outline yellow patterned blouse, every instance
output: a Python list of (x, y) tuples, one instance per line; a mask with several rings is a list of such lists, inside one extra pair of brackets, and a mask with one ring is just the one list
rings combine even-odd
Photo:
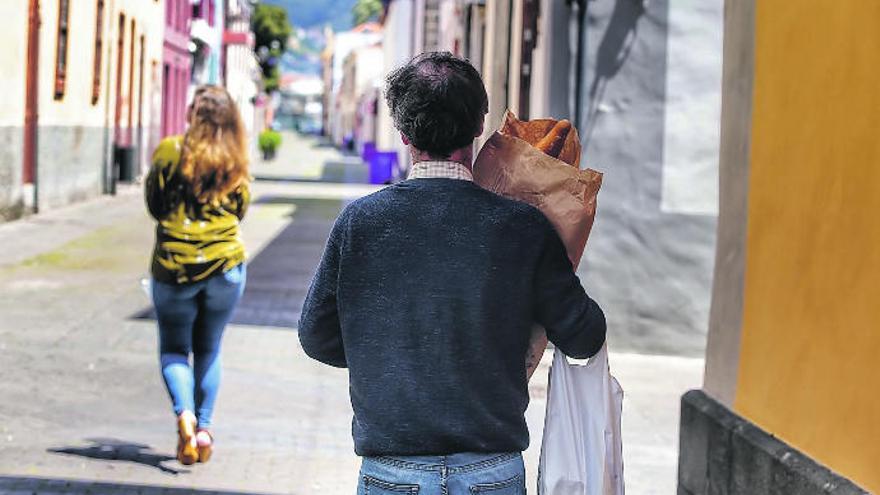
[(245, 214), (250, 198), (248, 183), (243, 183), (224, 200), (216, 204), (199, 203), (192, 194), (188, 183), (178, 172), (182, 143), (182, 135), (163, 139), (153, 154), (151, 169), (145, 183), (145, 198), (149, 212), (158, 221), (151, 270), (153, 278), (163, 283), (182, 284), (196, 282), (229, 270), (245, 261), (246, 255), (239, 231), (239, 222)]

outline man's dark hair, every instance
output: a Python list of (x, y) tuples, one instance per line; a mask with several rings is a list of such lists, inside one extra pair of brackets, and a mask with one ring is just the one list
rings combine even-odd
[(395, 126), (411, 143), (415, 148), (437, 157), (447, 157), (455, 150), (470, 144), (480, 129), (483, 118), (488, 110), (488, 97), (479, 72), (466, 60), (455, 56), (448, 52), (428, 52), (417, 56), (404, 66), (394, 71), (387, 77), (385, 95)]

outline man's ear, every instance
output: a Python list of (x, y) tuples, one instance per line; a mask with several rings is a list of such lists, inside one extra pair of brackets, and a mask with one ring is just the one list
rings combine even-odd
[(474, 137), (476, 138), (482, 135), (484, 130), (485, 118), (485, 116), (481, 118), (481, 120), (480, 125), (478, 130)]
[(408, 138), (402, 133), (400, 133), (401, 141), (402, 141), (404, 145), (409, 146), (410, 144), (410, 142)]

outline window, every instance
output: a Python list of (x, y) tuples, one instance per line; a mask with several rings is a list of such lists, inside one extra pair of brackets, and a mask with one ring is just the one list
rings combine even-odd
[(105, 0), (97, 0), (95, 36), (93, 76), (91, 101), (92, 105), (96, 105), (100, 96), (101, 74), (103, 39), (103, 21)]
[(59, 9), (58, 28), (56, 46), (56, 53), (55, 76), (54, 98), (58, 100), (62, 99), (65, 93), (66, 77), (68, 38), (69, 6), (69, 0), (59, 0)]
[(214, 26), (215, 8), (214, 0), (199, 0), (198, 3), (193, 3), (191, 11), (192, 19), (204, 19), (210, 26)]

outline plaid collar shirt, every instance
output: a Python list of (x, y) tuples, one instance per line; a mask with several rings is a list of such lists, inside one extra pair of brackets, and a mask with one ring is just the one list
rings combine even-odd
[(473, 175), (470, 169), (460, 163), (448, 161), (422, 161), (414, 164), (411, 168), (408, 175), (407, 179), (436, 178), (445, 178), (469, 181), (473, 182)]

